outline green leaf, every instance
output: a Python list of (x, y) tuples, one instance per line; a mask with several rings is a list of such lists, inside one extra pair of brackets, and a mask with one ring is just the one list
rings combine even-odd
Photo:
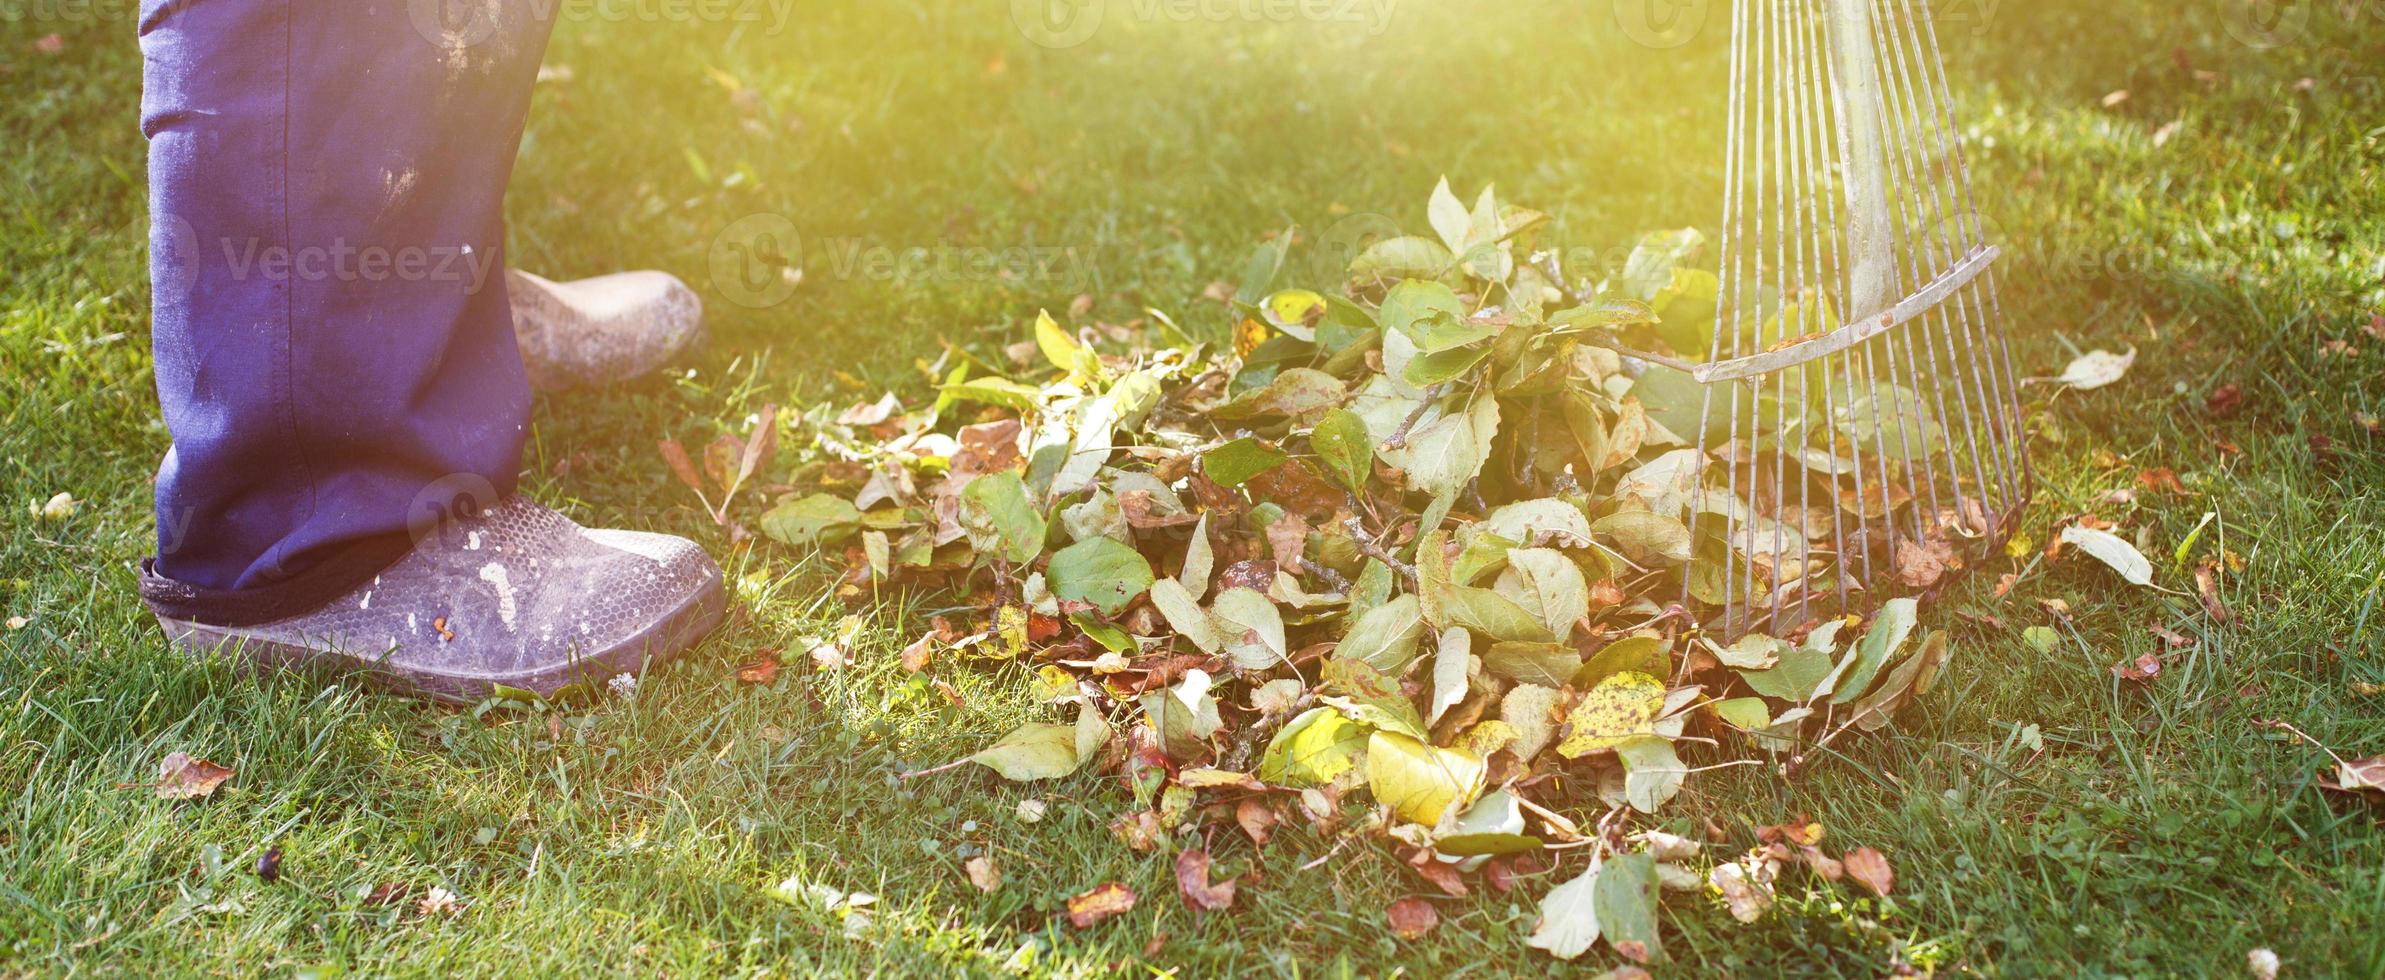
[(1811, 698), (1819, 685), (1831, 672), (1833, 657), (1826, 651), (1795, 647), (1781, 650), (1778, 663), (1770, 669), (1755, 671), (1739, 671), (1749, 688), (1764, 696), (1801, 703)]
[(1032, 724), (1021, 727), (985, 749), (971, 756), (969, 760), (985, 766), (1014, 781), (1029, 781), (1059, 778), (1073, 773), (1098, 751), (1108, 734), (1107, 725), (1090, 705), (1081, 706), (1076, 725)]
[(795, 547), (809, 547), (831, 544), (850, 536), (860, 525), (863, 513), (846, 499), (828, 494), (816, 494), (796, 499), (790, 494), (783, 498), (759, 520), (762, 531), (771, 538)]
[(1449, 580), (1454, 585), (1472, 585), (1488, 574), (1506, 568), (1508, 555), (1517, 547), (1517, 541), (1483, 530), (1484, 524), (1479, 522), (1462, 530), (1474, 532), (1451, 564)]
[(1541, 902), (1537, 924), (1526, 945), (1544, 950), (1560, 960), (1574, 960), (1589, 950), (1601, 938), (1597, 894), (1604, 864), (1595, 853), (1590, 863), (1583, 873), (1551, 890)]
[(1658, 736), (1641, 736), (1628, 739), (1614, 746), (1625, 771), (1625, 800), (1631, 807), (1644, 813), (1654, 813), (1664, 803), (1677, 794), (1686, 777), (1686, 769), (1678, 759), (1672, 741)]
[(1268, 744), (1258, 768), (1258, 777), (1269, 784), (1296, 786), (1324, 786), (1354, 770), (1367, 745), (1367, 729), (1330, 707), (1316, 707), (1303, 712), (1284, 725)]
[(1423, 631), (1417, 596), (1402, 595), (1369, 610), (1357, 619), (1335, 650), (1335, 657), (1360, 661), (1384, 673), (1397, 673), (1415, 659)]
[(1218, 632), (1215, 622), (1200, 606), (1192, 593), (1176, 579), (1156, 580), (1148, 589), (1153, 607), (1159, 611), (1171, 629), (1204, 653), (1215, 654), (1224, 646), (1225, 640)]
[(1005, 558), (1016, 565), (1030, 562), (1041, 553), (1048, 528), (1045, 516), (1035, 505), (1021, 477), (1014, 470), (981, 476), (970, 482), (960, 493), (957, 518), (975, 550), (982, 556)]
[(1673, 282), (1673, 269), (1689, 260), (1704, 244), (1703, 235), (1693, 227), (1675, 230), (1652, 232), (1643, 236), (1628, 255), (1618, 284), (1626, 297), (1645, 301), (1654, 299)]
[(1556, 687), (1566, 684), (1582, 664), (1580, 654), (1570, 645), (1551, 642), (1503, 642), (1492, 645), (1483, 656), (1485, 672), (1526, 684)]
[(1402, 372), (1402, 379), (1416, 387), (1429, 387), (1458, 379), (1470, 373), (1490, 355), (1492, 349), (1486, 345), (1424, 353), (1410, 360)]
[(2058, 645), (2060, 638), (2058, 632), (2051, 628), (2043, 625), (2033, 625), (2023, 629), (2022, 638), (2031, 648), (2042, 654), (2052, 654)]
[(1363, 492), (1372, 474), (1375, 444), (1362, 417), (1348, 409), (1338, 409), (1326, 415), (1310, 434), (1310, 444), (1328, 475), (1345, 488), (1355, 492)]
[(1346, 386), (1339, 378), (1311, 368), (1290, 368), (1281, 372), (1263, 388), (1248, 392), (1210, 411), (1210, 417), (1228, 421), (1238, 421), (1269, 416), (1284, 416), (1301, 423), (1338, 407), (1350, 397)]
[(1691, 556), (1692, 537), (1687, 525), (1675, 518), (1641, 510), (1623, 510), (1599, 519), (1592, 526), (1593, 532), (1610, 540), (1628, 557), (1636, 562), (1678, 565), (1688, 562)]
[(1062, 600), (1090, 603), (1106, 617), (1116, 616), (1152, 585), (1155, 577), (1147, 560), (1135, 549), (1110, 538), (1096, 537), (1079, 542), (1054, 554), (1046, 575), (1053, 595)]
[(1394, 679), (1359, 660), (1334, 657), (1326, 660), (1322, 666), (1323, 688), (1337, 693), (1321, 697), (1322, 702), (1340, 709), (1352, 720), (1369, 727), (1395, 732), (1422, 740), (1427, 734), (1422, 717)]
[(1591, 524), (1580, 508), (1565, 500), (1551, 497), (1519, 501), (1498, 507), (1476, 526), (1481, 531), (1486, 531), (1519, 543), (1529, 543), (1535, 547), (1586, 547), (1590, 542)]
[(1202, 457), (1203, 470), (1212, 481), (1224, 486), (1239, 486), (1250, 479), (1283, 464), (1289, 458), (1286, 454), (1265, 445), (1254, 438), (1244, 437), (1224, 444), (1208, 451)]
[[(1442, 283), (1418, 279), (1409, 279), (1398, 284), (1387, 293), (1378, 313), (1378, 320), (1384, 329), (1398, 332), (1415, 340), (1419, 322), (1439, 318), (1457, 321), (1457, 330), (1464, 331), (1464, 308), (1453, 289)], [(1469, 341), (1462, 341), (1428, 349), (1418, 340), (1419, 351), (1437, 350), (1461, 345)]]
[(1440, 628), (1463, 627), (1480, 636), (1503, 642), (1549, 642), (1556, 638), (1539, 618), (1507, 597), (1488, 589), (1452, 585), (1440, 598), (1442, 622), (1434, 624)]
[(1868, 393), (1854, 399), (1841, 413), (1841, 427), (1863, 448), (1894, 459), (1910, 460), (1925, 457), (1945, 443), (1945, 431), (1934, 419), (1924, 398), (1914, 391), (1895, 385), (1878, 385), (1876, 393)]
[(1428, 725), (1437, 723), (1447, 710), (1464, 699), (1468, 690), (1468, 678), (1472, 660), (1470, 635), (1464, 628), (1452, 628), (1441, 633), (1432, 667), (1432, 693), (1426, 720)]
[(1650, 302), (1661, 319), (1656, 333), (1673, 349), (1693, 355), (1701, 355), (1711, 349), (1719, 298), (1720, 280), (1715, 273), (1700, 269), (1674, 268), (1669, 285)]
[(1601, 298), (1592, 302), (1569, 308), (1549, 318), (1550, 332), (1560, 335), (1601, 329), (1612, 330), (1657, 321), (1656, 313), (1646, 304), (1638, 301), (1607, 298)]
[(1452, 192), (1446, 176), (1442, 176), (1428, 201), (1428, 221), (1442, 242), (1453, 252), (1462, 250), (1472, 243), (1471, 230), (1474, 222), (1467, 208)]
[(1266, 669), (1288, 662), (1284, 623), (1279, 610), (1267, 596), (1248, 588), (1235, 588), (1221, 592), (1212, 603), (1211, 615), (1222, 643), (1222, 650), (1236, 666), (1248, 670)]
[(1561, 641), (1570, 636), (1579, 621), (1587, 616), (1589, 609), (1588, 584), (1578, 566), (1562, 552), (1543, 548), (1519, 548), (1507, 552), (1508, 567), (1494, 586), (1494, 590), (1541, 620), (1553, 637)]
[(1235, 294), (1246, 302), (1255, 302), (1256, 298), (1265, 296), (1283, 263), (1286, 252), (1297, 229), (1286, 229), (1283, 233), (1256, 246), (1246, 263)]
[(1642, 962), (1662, 958), (1658, 929), (1658, 882), (1653, 858), (1644, 852), (1611, 857), (1597, 880), (1595, 902), (1597, 919), (1605, 940), (1630, 960)]
[(1100, 620), (1086, 613), (1075, 613), (1069, 619), (1088, 637), (1108, 651), (1123, 653), (1137, 651), (1138, 647), (1132, 635), (1122, 628)]
[(1768, 702), (1761, 698), (1751, 697), (1739, 697), (1716, 702), (1710, 706), (1719, 720), (1732, 727), (1751, 732), (1769, 727), (1772, 723)]
[(1480, 471), (1489, 456), (1499, 425), (1499, 410), (1495, 397), (1478, 396), (1464, 413), (1443, 416), (1420, 426), (1410, 434), (1407, 447), (1392, 462), (1406, 472), (1411, 487), (1437, 498), (1446, 495), (1453, 499)]
[(955, 400), (982, 403), (1024, 412), (1034, 410), (1040, 402), (1042, 389), (994, 376), (987, 376), (943, 385), (939, 389), (943, 397)]
[(1215, 698), (1208, 693), (1214, 681), (1206, 671), (1195, 668), (1187, 671), (1182, 680), (1174, 686), (1143, 693), (1137, 702), (1144, 710), (1153, 731), (1159, 734), (1163, 750), (1173, 758), (1190, 758), (1205, 751), (1207, 739), (1222, 726)]
[(2126, 540), (2106, 531), (2082, 527), (2074, 524), (2063, 528), (2059, 538), (2062, 542), (2073, 546), (2110, 567), (2131, 585), (2151, 586), (2153, 570), (2151, 563), (2141, 552)]
[(1367, 751), (1367, 785), (1377, 800), (1391, 807), (1400, 818), (1429, 827), (1437, 823), (1450, 805), (1464, 805), (1481, 791), (1487, 768), (1482, 760), (1463, 750), (1439, 748), (1409, 736), (1378, 730), (1369, 736)]
[(1571, 678), (1572, 685), (1579, 689), (1588, 689), (1609, 677), (1628, 671), (1652, 675), (1666, 674), (1668, 643), (1663, 637), (1650, 635), (1634, 635), (1617, 639), (1593, 654)]
[(1441, 243), (1419, 236), (1400, 236), (1375, 242), (1353, 260), (1349, 269), (1351, 277), (1362, 281), (1375, 282), (1403, 279), (1433, 279), (1445, 274), (1455, 263), (1454, 253)]
[(1910, 596), (1887, 600), (1856, 646), (1852, 665), (1833, 687), (1830, 701), (1835, 704), (1845, 704), (1861, 696), (1882, 668), (1903, 645), (1917, 622), (1918, 602)]

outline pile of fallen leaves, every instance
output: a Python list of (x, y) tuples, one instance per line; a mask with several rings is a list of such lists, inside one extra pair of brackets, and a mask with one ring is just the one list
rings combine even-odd
[[(1135, 802), (1112, 826), (1130, 847), (1159, 849), (1207, 824), (1238, 829), (1260, 846), (1288, 822), (1330, 839), (1385, 838), (1427, 882), (1460, 895), (1478, 875), (1504, 890), (1522, 870), (1581, 867), (1547, 895), (1532, 944), (1571, 959), (1601, 939), (1635, 961), (1658, 955), (1657, 894), (1665, 886), (1715, 889), (1742, 919), (1761, 915), (1784, 863), (1888, 890), (1887, 864), (1868, 849), (1829, 859), (1801, 829), (1701, 874), (1684, 869), (1699, 845), (1630, 825), (1673, 800), (1692, 772), (1779, 756), (1779, 772), (1848, 730), (1874, 730), (1935, 679), (1947, 655), (1944, 634), (1916, 638), (1913, 599), (1888, 600), (1875, 617), (1802, 624), (1784, 636), (1711, 637), (1698, 630), (1717, 570), (1783, 563), (1708, 514), (1747, 519), (1748, 505), (1704, 484), (1691, 441), (1703, 394), (1685, 375), (1608, 349), (1703, 351), (1714, 325), (1715, 275), (1689, 265), (1703, 244), (1693, 230), (1646, 235), (1615, 276), (1578, 282), (1530, 243), (1545, 216), (1482, 196), (1467, 209), (1443, 183), (1427, 209), (1437, 238), (1394, 237), (1369, 245), (1330, 294), (1274, 285), (1295, 236), (1287, 232), (1258, 247), (1238, 288), (1214, 290), (1234, 311), (1231, 348), (1198, 343), (1157, 310), (1130, 324), (1067, 329), (1047, 314), (1006, 358), (950, 346), (924, 369), (937, 387), (933, 401), (881, 400), (804, 415), (800, 485), (759, 519), (766, 536), (844, 554), (848, 597), (895, 585), (950, 588), (979, 612), (941, 620), (903, 655), (913, 671), (941, 656), (1025, 661), (1068, 721), (1028, 725), (965, 759), (1016, 781), (1059, 778), (1093, 765), (1124, 774)], [(1207, 910), (1231, 906), (1237, 881), (1213, 881), (1208, 851), (1183, 846), (1177, 864), (1184, 900)], [(730, 442), (705, 455), (727, 500), (763, 446)], [(1081, 925), (1133, 903), (1115, 884), (1070, 904)], [(1429, 904), (1387, 910), (1403, 935), (1431, 929)], [(1826, 446), (1865, 419), (1801, 437)], [(683, 453), (673, 465), (700, 488)]]

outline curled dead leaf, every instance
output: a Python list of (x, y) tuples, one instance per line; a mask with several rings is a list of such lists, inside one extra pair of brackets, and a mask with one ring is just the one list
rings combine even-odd
[(207, 798), (212, 796), (222, 784), (235, 775), (235, 771), (202, 758), (196, 758), (177, 750), (161, 760), (155, 791), (157, 798), (170, 800)]
[(1068, 916), (1072, 924), (1079, 929), (1087, 928), (1133, 909), (1137, 899), (1136, 893), (1123, 884), (1112, 882), (1100, 885), (1071, 897), (1067, 902)]
[(1387, 909), (1387, 917), (1394, 934), (1405, 941), (1420, 939), (1434, 930), (1440, 922), (1440, 915), (1437, 909), (1431, 902), (1420, 897), (1411, 896), (1393, 902)]
[(1221, 911), (1231, 906), (1236, 892), (1236, 881), (1230, 880), (1212, 884), (1209, 875), (1211, 861), (1206, 851), (1198, 848), (1190, 848), (1181, 852), (1175, 863), (1176, 880), (1187, 906), (1204, 911)]
[(1869, 847), (1858, 847), (1846, 853), (1842, 859), (1847, 875), (1877, 896), (1885, 897), (1890, 893), (1893, 882), (1893, 872), (1886, 858), (1878, 851)]
[(738, 681), (747, 684), (767, 684), (774, 680), (779, 669), (780, 665), (775, 656), (766, 656), (737, 668), (735, 675)]
[(999, 889), (1003, 881), (1001, 874), (990, 858), (983, 856), (969, 858), (964, 866), (965, 874), (972, 885), (982, 893), (990, 893)]

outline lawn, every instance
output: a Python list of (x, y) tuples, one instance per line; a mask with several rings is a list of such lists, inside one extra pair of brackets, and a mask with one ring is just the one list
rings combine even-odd
[[(1317, 243), (1354, 220), (1417, 228), (1436, 178), (1550, 212), (1559, 244), (1614, 255), (1647, 228), (1715, 225), (1727, 17), (1719, 2), (1680, 48), (1617, 20), (1640, 4), (1527, 0), (1354, 4), (1350, 18), (1274, 19), (1269, 5), (1119, 2), (1081, 44), (1041, 45), (991, 0), (843, 0), (676, 21), (603, 14), (668, 8), (564, 4), (509, 199), (513, 261), (557, 278), (639, 266), (673, 270), (704, 293), (715, 342), (683, 370), (617, 390), (540, 399), (524, 488), (581, 520), (693, 534), (724, 557), (740, 608), (723, 631), (624, 698), (547, 710), (449, 710), (175, 657), (134, 597), (132, 564), (152, 547), (149, 477), (167, 443), (149, 380), (139, 61), (124, 5), (0, 1), (0, 603), (0, 974), (854, 973), (1505, 975), (1549, 968), (1523, 941), (1549, 877), (1439, 902), (1444, 924), (1426, 941), (1396, 940), (1383, 919), (1391, 900), (1433, 891), (1378, 845), (1341, 847), (1294, 830), (1263, 851), (1219, 840), (1220, 860), (1258, 875), (1230, 914), (1195, 914), (1173, 896), (1172, 851), (1136, 853), (1106, 830), (1128, 794), (1103, 776), (1017, 786), (972, 769), (900, 782), (1036, 716), (1024, 669), (946, 663), (915, 677), (894, 662), (938, 596), (886, 594), (850, 608), (830, 594), (836, 563), (766, 542), (734, 554), (652, 448), (738, 430), (765, 405), (852, 404), (890, 388), (917, 395), (939, 338), (989, 352), (1081, 294), (1112, 321), (1156, 306), (1208, 337), (1228, 326), (1205, 286), (1232, 278), (1261, 236), (1297, 225)], [(2250, 949), (2273, 947), (2292, 976), (2385, 974), (2385, 830), (2376, 807), (2320, 789), (2328, 755), (2262, 723), (2283, 719), (2346, 757), (2385, 754), (2385, 318), (2385, 8), (2317, 2), (2264, 31), (2239, 2), (2070, 4), (1960, 0), (1938, 4), (1983, 204), (2012, 257), (1999, 274), (2020, 374), (2050, 375), (2087, 348), (2140, 351), (2130, 375), (2100, 391), (2030, 388), (2038, 498), (2022, 532), (2042, 545), (2058, 518), (2090, 511), (2148, 542), (2161, 585), (2193, 591), (2170, 552), (2211, 512), (2195, 554), (2237, 553), (2222, 622), (2191, 597), (2132, 588), (2076, 553), (1991, 565), (1926, 614), (1957, 637), (1948, 681), (1879, 735), (1841, 746), (1791, 781), (1751, 768), (1694, 778), (1662, 825), (1745, 848), (1757, 827), (1803, 814), (1895, 863), (1893, 900), (1792, 876), (1773, 916), (1740, 926), (1706, 895), (1667, 898), (1668, 975), (1882, 975), (1900, 968), (2029, 976), (2238, 974)], [(735, 667), (838, 625), (863, 614), (857, 666), (740, 684)], [(144, 785), (176, 749), (235, 767), (232, 786), (202, 804), (159, 801)], [(785, 879), (880, 896), (866, 931), (770, 896)], [(1081, 932), (1057, 915), (1069, 894), (1112, 880), (1144, 894), (1132, 914)], [(462, 895), (461, 915), (425, 917), (368, 899), (391, 882)], [(802, 280), (753, 278), (738, 258), (758, 229), (774, 230)], [(1008, 881), (983, 895), (961, 873), (969, 854), (998, 854)], [(2143, 684), (2109, 670), (2160, 647), (2172, 657)], [(64, 490), (82, 502), (63, 522), (25, 511)], [(250, 873), (267, 847), (282, 853), (278, 883)], [(1294, 273), (1329, 267), (1318, 246), (1292, 252)], [(2176, 492), (2138, 486), (2153, 468), (2175, 470)], [(2050, 654), (2021, 639), (2036, 624), (2058, 632)], [(2152, 625), (2193, 639), (2170, 651)]]

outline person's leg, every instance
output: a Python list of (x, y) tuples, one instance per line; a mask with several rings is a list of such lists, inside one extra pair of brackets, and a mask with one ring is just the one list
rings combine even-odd
[[(141, 593), (175, 645), (275, 663), (335, 663), (366, 668), (416, 693), (465, 701), (511, 687), (544, 694), (667, 659), (717, 624), (725, 605), (719, 569), (693, 542), (665, 535), (586, 529), (513, 493), (530, 402), (502, 265), (501, 203), (548, 26), (536, 0), (146, 0), (139, 31), (146, 64), (142, 126), (151, 139), (154, 341), (159, 395), (174, 443), (158, 478), (159, 555), (141, 574)], [(598, 337), (604, 357), (573, 362), (618, 372), (644, 363), (620, 353), (626, 339), (693, 335), (693, 294), (648, 275), (560, 293), (540, 280), (542, 357), (588, 353), (559, 338)]]
[(148, 0), (138, 29), (145, 62), (142, 126), (150, 141), (156, 377), (173, 445), (157, 477), (158, 574), (199, 589), (254, 591), (268, 586), (299, 603), (336, 594), (404, 551), (408, 524), (442, 516), (459, 489), (504, 496), (515, 484), (530, 401), (506, 299), (501, 204), (549, 24), (536, 15), (550, 6), (506, 0), (415, 0), (370, 4), (267, 0)]

